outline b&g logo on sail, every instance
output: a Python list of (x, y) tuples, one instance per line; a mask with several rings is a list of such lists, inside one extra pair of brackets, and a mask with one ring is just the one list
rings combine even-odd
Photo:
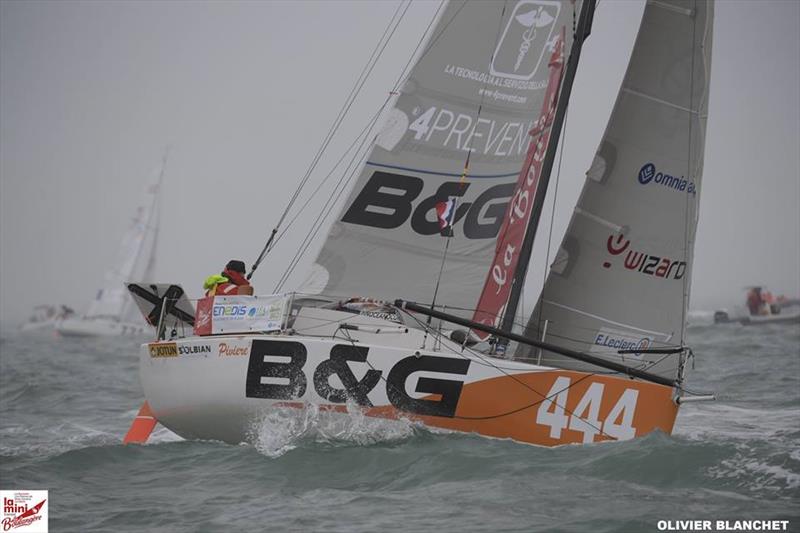
[(546, 44), (550, 41), (560, 10), (560, 3), (546, 0), (522, 0), (515, 7), (504, 30), (494, 54), (490, 69), (492, 75), (521, 80), (530, 80), (536, 72), (546, 49)]

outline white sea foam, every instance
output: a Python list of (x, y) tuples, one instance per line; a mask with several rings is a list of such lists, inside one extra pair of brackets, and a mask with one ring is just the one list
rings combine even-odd
[(800, 488), (800, 474), (791, 471), (783, 466), (766, 462), (763, 457), (755, 458), (739, 451), (733, 458), (722, 460), (719, 465), (707, 469), (710, 475), (718, 479), (732, 479), (740, 482), (752, 490), (768, 490), (778, 492)]
[(700, 405), (690, 405), (681, 409), (674, 432), (675, 436), (682, 436), (692, 440), (706, 441), (710, 437), (717, 439), (738, 441), (755, 439), (768, 441), (777, 439), (782, 441), (787, 433), (800, 431), (800, 409), (766, 409), (746, 408), (720, 403)]
[(301, 408), (288, 407), (272, 408), (255, 421), (250, 429), (249, 439), (260, 453), (272, 457), (278, 457), (295, 448), (303, 441), (327, 443), (351, 443), (357, 445), (367, 445), (383, 442), (403, 440), (413, 435), (417, 424), (405, 419), (391, 420), (366, 416), (361, 407), (348, 403), (346, 412), (336, 412), (321, 410), (318, 405), (307, 403)]

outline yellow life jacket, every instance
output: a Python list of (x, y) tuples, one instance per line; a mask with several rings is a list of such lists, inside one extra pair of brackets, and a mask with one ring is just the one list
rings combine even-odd
[(206, 296), (214, 296), (216, 292), (217, 286), (224, 283), (228, 283), (230, 280), (226, 277), (220, 274), (215, 274), (206, 278), (202, 287), (207, 291)]

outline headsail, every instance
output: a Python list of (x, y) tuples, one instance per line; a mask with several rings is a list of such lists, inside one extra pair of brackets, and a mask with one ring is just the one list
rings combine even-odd
[[(310, 291), (312, 286), (327, 294), (392, 299), (399, 296), (430, 303), (437, 281), (448, 232), (453, 230), (439, 290), (440, 298), (450, 309), (471, 316), (495, 253), (495, 243), (530, 144), (530, 134), (541, 111), (550, 76), (549, 59), (560, 44), (570, 49), (573, 21), (581, 5), (568, 0), (522, 0), (514, 2), (450, 2), (431, 33), (430, 41), (416, 63), (370, 153), (357, 182), (333, 226), (315, 264), (311, 281), (301, 290)], [(456, 197), (452, 226), (443, 231), (435, 206)]]
[[(640, 350), (681, 345), (687, 306), (702, 173), (711, 57), (713, 3), (702, 0), (650, 0), (647, 5), (626, 75), (599, 150), (587, 174), (585, 185), (561, 246), (553, 262), (541, 296), (527, 326), (525, 335), (630, 365), (637, 364), (655, 374), (675, 378), (679, 361), (678, 354), (636, 353)], [(576, 369), (596, 368), (521, 346), (517, 348), (516, 357), (542, 357), (541, 363)]]
[(103, 287), (99, 290), (87, 313), (87, 318), (104, 317), (125, 321), (138, 315), (124, 284), (132, 280), (138, 281), (146, 280), (153, 266), (153, 255), (156, 242), (159, 215), (158, 208), (158, 201), (161, 184), (166, 165), (166, 153), (160, 169), (147, 186), (145, 197), (137, 209), (129, 228), (122, 239), (114, 267), (106, 273)]

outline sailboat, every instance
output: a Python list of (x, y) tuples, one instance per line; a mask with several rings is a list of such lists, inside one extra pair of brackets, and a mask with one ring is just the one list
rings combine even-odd
[(58, 333), (64, 336), (79, 337), (110, 336), (144, 336), (152, 333), (152, 327), (142, 320), (134, 303), (127, 293), (124, 283), (132, 279), (140, 280), (149, 278), (152, 272), (159, 220), (159, 197), (160, 189), (166, 167), (167, 154), (165, 151), (160, 168), (153, 176), (147, 186), (142, 202), (138, 207), (128, 229), (123, 237), (114, 267), (105, 273), (104, 286), (99, 289), (86, 314), (78, 317), (74, 316), (62, 320), (55, 326)]
[(37, 305), (33, 310), (29, 318), (19, 326), (19, 331), (23, 333), (29, 333), (47, 331), (53, 331), (60, 322), (74, 315), (74, 310), (65, 305)]
[(143, 442), (157, 422), (181, 436), (234, 443), (253, 440), (254, 426), (268, 414), (313, 406), (330, 416), (361, 415), (546, 446), (632, 439), (656, 431), (671, 433), (681, 404), (714, 397), (689, 393), (683, 386), (692, 353), (684, 338), (702, 174), (711, 56), (713, 3), (702, 0), (649, 0), (617, 100), (568, 227), (534, 311), (522, 327), (514, 324), (582, 47), (589, 44), (595, 1), (533, 0), (474, 2), (452, 0), (438, 13), (412, 69), (399, 88), (383, 129), (376, 137), (315, 261), (309, 280), (293, 292), (204, 298), (193, 308), (179, 285), (129, 285), (144, 313), (159, 326), (156, 341), (142, 345), (139, 356), (141, 380), (146, 400), (125, 442)]

